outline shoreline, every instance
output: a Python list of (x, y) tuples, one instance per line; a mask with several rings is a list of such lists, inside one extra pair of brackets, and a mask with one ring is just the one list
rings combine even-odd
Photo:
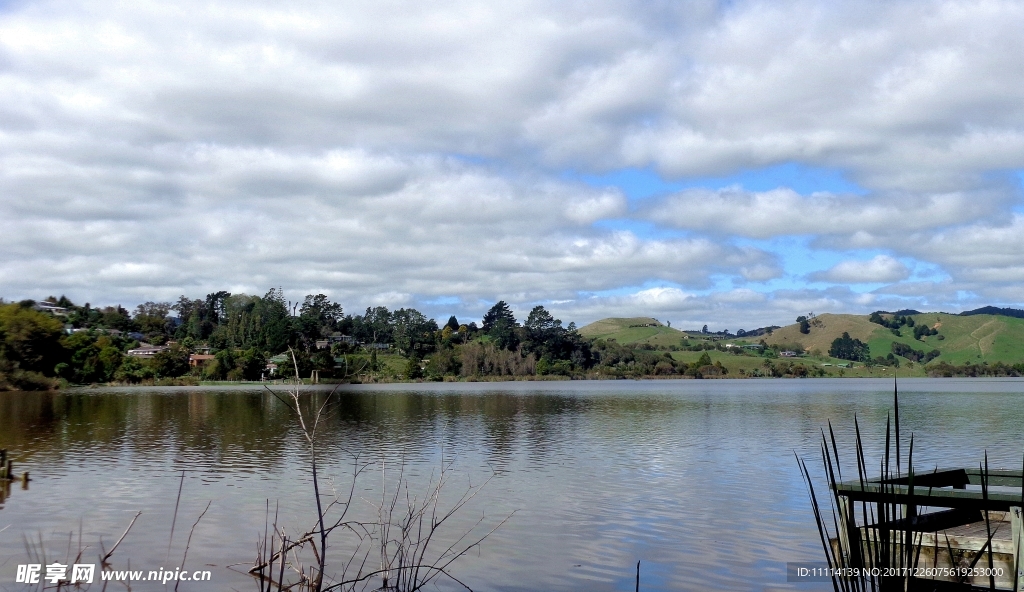
[[(882, 379), (987, 380), (1017, 380), (1024, 381), (1024, 377), (1014, 376), (906, 376), (888, 374), (882, 375), (830, 376), (799, 377), (795, 376), (772, 377), (730, 376), (712, 376), (700, 378), (689, 376), (662, 376), (656, 375), (633, 377), (595, 377), (533, 376), (515, 377), (503, 376), (434, 380), (417, 379), (413, 380), (388, 379), (361, 381), (336, 381), (325, 379), (313, 384), (309, 379), (303, 379), (302, 386), (328, 387), (350, 385), (375, 385), (424, 384), (437, 385), (446, 384), (550, 382), (575, 382), (686, 381), (704, 380), (719, 381), (745, 381), (760, 380), (764, 381), (793, 380), (876, 380)], [(284, 380), (266, 381), (198, 381), (192, 382), (175, 379), (168, 381), (148, 381), (140, 383), (109, 383), (73, 384), (54, 389), (34, 391), (0, 391), (5, 392), (58, 392), (71, 389), (86, 390), (109, 388), (125, 389), (129, 388), (178, 387), (185, 388), (250, 386), (279, 387), (294, 384)]]

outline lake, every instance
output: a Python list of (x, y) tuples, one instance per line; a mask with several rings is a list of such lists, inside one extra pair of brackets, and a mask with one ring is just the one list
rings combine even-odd
[[(512, 516), (476, 549), (453, 565), (452, 573), (476, 591), (563, 590), (634, 590), (637, 561), (641, 561), (641, 590), (825, 590), (828, 584), (786, 581), (786, 562), (819, 561), (823, 555), (794, 452), (820, 477), (820, 433), (830, 419), (842, 449), (850, 450), (855, 413), (859, 419), (869, 458), (878, 459), (893, 401), (891, 380), (698, 380), (347, 385), (337, 390), (319, 428), (321, 474), (343, 495), (351, 486), (353, 466), (364, 467), (355, 483), (352, 516), (373, 516), (384, 486), (392, 493), (400, 472), (412, 495), (423, 496), (442, 463), (451, 463), (441, 502), (448, 505), (469, 489), (487, 484), (441, 531), (441, 538), (485, 531)], [(316, 517), (306, 448), (292, 412), (273, 393), (249, 387), (71, 389), (57, 393), (0, 393), (0, 448), (9, 449), (17, 473), (29, 469), (33, 478), (26, 490), (14, 482), (0, 505), (0, 590), (14, 590), (17, 564), (30, 562), (25, 546), (62, 561), (79, 546), (88, 546), (83, 561), (94, 562), (102, 547), (108, 550), (138, 511), (141, 515), (110, 562), (144, 570), (178, 567), (192, 529), (186, 568), (211, 570), (212, 582), (182, 584), (178, 590), (257, 590), (247, 574), (270, 516), (292, 536), (309, 528)], [(900, 382), (901, 421), (906, 438), (915, 433), (915, 467), (978, 465), (987, 449), (991, 468), (1020, 468), (1024, 451), (1024, 382), (1012, 379), (909, 379)], [(350, 542), (338, 535), (331, 557), (342, 559)], [(310, 388), (308, 398), (323, 402), (329, 390)]]

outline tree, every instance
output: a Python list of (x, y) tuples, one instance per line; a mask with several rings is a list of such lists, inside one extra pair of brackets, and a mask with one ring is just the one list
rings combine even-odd
[(438, 328), (435, 320), (429, 319), (417, 310), (403, 308), (392, 312), (392, 331), (394, 345), (408, 356), (421, 357), (433, 349), (435, 340), (434, 335)]
[(391, 313), (385, 306), (367, 307), (363, 316), (356, 316), (351, 319), (353, 336), (359, 341), (365, 343), (393, 343), (391, 327)]
[(178, 329), (175, 334), (177, 338), (191, 337), (197, 340), (205, 340), (213, 331), (215, 324), (205, 300), (192, 300), (183, 295), (171, 308), (177, 312), (179, 321)]
[(187, 374), (190, 370), (188, 350), (179, 344), (174, 344), (168, 349), (160, 352), (155, 355), (150, 363), (156, 378), (178, 377)]
[[(266, 367), (266, 359), (263, 355), (257, 348), (253, 347), (242, 351), (238, 357), (236, 363), (236, 371), (240, 374), (242, 379), (253, 381), (260, 380)], [(333, 368), (333, 358), (330, 358), (330, 367)]]
[(502, 300), (493, 305), (485, 314), (482, 321), (482, 330), (489, 333), (499, 321), (505, 321), (511, 326), (516, 326), (516, 320), (509, 306)]
[(343, 310), (340, 304), (332, 302), (323, 294), (307, 295), (300, 309), (299, 318), (300, 330), (304, 338), (309, 342), (314, 341), (335, 331), (343, 316)]
[(562, 343), (564, 339), (565, 329), (562, 328), (560, 320), (556, 319), (542, 306), (538, 305), (531, 310), (524, 324), (526, 336), (526, 351), (535, 353), (542, 359), (550, 361), (562, 358)]
[(8, 304), (0, 306), (0, 360), (5, 360), (13, 364), (22, 371), (37, 372), (47, 376), (55, 376), (55, 366), (64, 360), (64, 350), (60, 342), (63, 331), (63, 325), (51, 315), (34, 310), (30, 305)]
[(555, 318), (542, 306), (538, 305), (531, 310), (524, 324), (524, 326), (530, 339), (534, 339), (543, 341), (561, 328), (561, 321)]
[(217, 325), (221, 323), (221, 319), (225, 316), (225, 306), (227, 300), (232, 294), (224, 290), (206, 295), (205, 304), (207, 318), (213, 325)]
[(168, 323), (168, 315), (172, 307), (172, 303), (162, 302), (159, 303), (148, 301), (137, 306), (132, 319), (139, 331), (149, 338), (168, 335), (170, 327)]
[(454, 332), (459, 332), (460, 325), (456, 317), (457, 316), (452, 315), (448, 320), (445, 326), (449, 328)]
[(407, 360), (405, 371), (406, 378), (410, 380), (415, 380), (423, 377), (423, 370), (421, 366), (421, 360), (413, 356)]
[(135, 326), (127, 310), (119, 305), (117, 306), (109, 306), (102, 309), (100, 321), (103, 327), (123, 331), (129, 331), (134, 330)]
[(513, 313), (504, 301), (499, 301), (484, 315), (482, 328), (494, 341), (498, 349), (513, 350), (519, 345), (519, 338), (515, 331), (517, 324)]
[(841, 337), (835, 339), (832, 343), (829, 352), (831, 357), (853, 361), (865, 361), (870, 359), (869, 349), (867, 345), (859, 340), (850, 337), (848, 332), (844, 332)]

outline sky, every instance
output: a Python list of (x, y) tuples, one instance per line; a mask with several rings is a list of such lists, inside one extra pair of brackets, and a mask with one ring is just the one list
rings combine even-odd
[(800, 314), (904, 309), (957, 312), (986, 305), (1022, 306), (1024, 290), (1024, 3), (992, 1), (760, 1), (350, 2), (0, 0), (0, 295), (8, 300), (66, 295), (77, 303), (133, 305), (225, 290), (259, 295), (278, 287), (291, 299), (323, 292), (355, 314), (367, 306), (413, 307), (438, 318), (478, 319), (497, 299), (508, 301), (520, 317), (537, 304), (578, 325), (609, 316), (652, 316), (681, 328), (737, 329), (790, 323)]

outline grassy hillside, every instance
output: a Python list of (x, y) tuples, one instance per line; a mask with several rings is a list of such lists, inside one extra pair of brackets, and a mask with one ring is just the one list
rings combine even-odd
[[(897, 342), (926, 353), (937, 349), (941, 354), (930, 365), (942, 362), (958, 365), (966, 363), (1001, 362), (1012, 364), (1024, 362), (1024, 318), (983, 314), (964, 316), (936, 313), (911, 315), (916, 325), (924, 325), (937, 329), (940, 334), (914, 339), (912, 327), (905, 326), (900, 329), (901, 336), (897, 336), (888, 328), (869, 321), (868, 315), (822, 314), (815, 319), (808, 334), (800, 333), (798, 324), (783, 327), (766, 336), (727, 340), (738, 343), (756, 343), (763, 339), (770, 345), (799, 344), (811, 356), (797, 359), (808, 365), (824, 367), (833, 376), (841, 372), (847, 376), (865, 376), (884, 375), (885, 368), (864, 368), (839, 370), (838, 365), (845, 361), (829, 358), (828, 353), (833, 341), (845, 332), (869, 345), (872, 357), (886, 357), (892, 350), (892, 343)], [(648, 344), (661, 348), (697, 343), (700, 339), (683, 341), (684, 332), (664, 326), (652, 317), (602, 319), (580, 329), (581, 334), (590, 338), (613, 339), (624, 345)], [(766, 362), (759, 356), (738, 356), (721, 352), (711, 352), (712, 360), (719, 360), (733, 371), (754, 369)], [(927, 368), (921, 364), (911, 364), (901, 357), (901, 375), (927, 375)], [(672, 354), (677, 359), (692, 363), (704, 352), (680, 351)]]
[[(867, 316), (840, 314), (822, 314), (816, 318), (815, 326), (812, 326), (809, 334), (801, 334), (797, 324), (789, 325), (776, 330), (769, 336), (748, 340), (756, 342), (763, 338), (768, 345), (799, 343), (807, 352), (819, 351), (827, 354), (833, 340), (847, 331), (852, 337), (870, 344), (873, 337), (884, 334), (894, 337), (889, 330), (879, 325), (869, 322)], [(881, 355), (888, 353), (889, 344), (885, 343), (886, 352)], [(872, 355), (877, 355), (872, 349)]]
[(597, 321), (579, 329), (580, 334), (588, 338), (613, 339), (621, 344), (641, 345), (646, 343), (656, 346), (680, 345), (683, 335), (681, 331), (665, 326), (655, 319), (648, 317), (635, 317), (633, 318), (610, 318)]
[(778, 329), (764, 340), (769, 344), (798, 343), (810, 352), (819, 351), (826, 355), (833, 340), (844, 332), (869, 344), (872, 356), (887, 356), (894, 341), (904, 343), (916, 350), (929, 351), (936, 349), (942, 353), (936, 360), (959, 365), (968, 362), (1000, 362), (1015, 363), (1024, 361), (1024, 319), (995, 315), (981, 315), (963, 316), (940, 313), (925, 313), (912, 316), (916, 324), (923, 324), (937, 329), (942, 337), (931, 335), (916, 341), (913, 336), (913, 328), (905, 327), (901, 329), (902, 336), (898, 337), (887, 328), (869, 321), (867, 316), (834, 314), (821, 314), (808, 334), (800, 334), (798, 325), (794, 324)]

